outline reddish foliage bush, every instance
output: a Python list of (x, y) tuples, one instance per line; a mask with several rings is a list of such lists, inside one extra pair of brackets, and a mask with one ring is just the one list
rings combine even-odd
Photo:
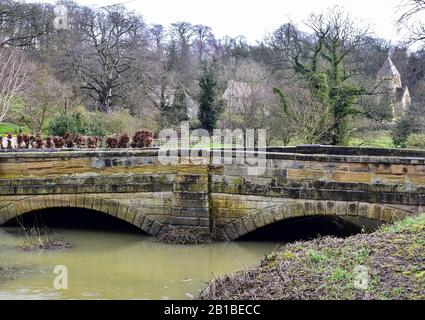
[(75, 145), (72, 135), (68, 130), (64, 135), (63, 140), (64, 138), (65, 144), (65, 146), (68, 148), (73, 148)]
[(53, 138), (50, 136), (46, 138), (46, 148), (50, 149), (54, 148)]
[(44, 141), (42, 136), (40, 135), (42, 134), (37, 134), (35, 138), (34, 139), (35, 144), (35, 148), (40, 149), (42, 149), (44, 145)]
[(84, 148), (85, 146), (86, 141), (85, 141), (86, 139), (80, 134), (78, 134), (75, 140), (76, 145), (80, 148)]
[[(80, 134), (73, 136), (71, 132), (66, 132), (63, 137), (55, 136), (56, 137), (49, 136), (44, 140), (41, 134), (38, 134), (34, 136), (20, 133), (16, 135), (17, 148), (27, 148), (25, 149), (34, 148), (38, 149), (47, 148), (73, 148), (75, 147), (82, 148), (86, 147), (92, 149), (105, 147), (110, 148), (129, 148), (130, 146), (133, 148), (144, 148), (152, 146), (153, 140), (153, 132), (145, 129), (139, 129), (134, 135), (131, 140), (127, 132), (120, 135), (110, 136), (105, 139), (106, 146), (103, 145), (104, 137), (88, 137), (86, 138)], [(6, 138), (6, 148), (3, 144), (5, 138), (0, 136), (0, 148), (2, 149), (16, 147), (12, 145), (13, 138), (12, 134), (8, 134)]]
[(53, 138), (53, 143), (54, 141), (55, 148), (63, 148), (65, 146), (65, 142), (63, 138), (57, 136)]
[(131, 147), (136, 148), (142, 148), (149, 147), (152, 145), (153, 141), (153, 132), (149, 130), (143, 129), (136, 131), (132, 139)]
[(20, 150), (21, 149), (24, 147), (24, 142), (23, 135), (21, 134), (17, 134), (17, 146)]
[(125, 133), (121, 135), (118, 142), (118, 148), (128, 148), (129, 142), (130, 142), (130, 138), (128, 134), (126, 133)]
[(92, 137), (88, 137), (87, 140), (87, 147), (91, 149), (93, 149), (97, 148), (97, 138)]
[(23, 134), (23, 139), (25, 146), (25, 148), (28, 148), (26, 149), (30, 148), (30, 147), (32, 143), (33, 137), (29, 135), (25, 134)]
[(117, 137), (113, 136), (109, 136), (111, 137), (107, 137), (106, 142), (107, 149), (108, 148), (117, 148), (118, 144), (118, 140)]

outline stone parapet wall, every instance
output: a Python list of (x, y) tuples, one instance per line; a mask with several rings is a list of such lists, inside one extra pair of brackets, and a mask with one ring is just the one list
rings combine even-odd
[[(212, 231), (220, 239), (234, 239), (235, 233), (239, 236), (268, 224), (280, 221), (277, 217), (289, 218), (293, 216), (328, 214), (334, 210), (336, 214), (352, 216), (355, 210), (362, 217), (372, 218), (387, 222), (406, 214), (417, 212), (425, 205), (425, 153), (420, 151), (404, 151), (314, 146), (293, 148), (269, 148), (267, 152), (261, 154), (256, 171), (258, 175), (251, 175), (253, 166), (232, 164), (212, 164), (210, 156), (194, 159), (180, 157), (175, 165), (162, 164), (158, 157), (158, 150), (81, 150), (0, 152), (0, 224), (24, 213), (54, 207), (68, 207), (85, 208), (106, 213), (134, 224), (150, 234), (157, 235), (174, 227), (184, 227)], [(242, 151), (238, 150), (233, 156), (240, 156)], [(266, 156), (265, 161), (261, 162), (261, 156)], [(286, 210), (283, 215), (280, 210)]]

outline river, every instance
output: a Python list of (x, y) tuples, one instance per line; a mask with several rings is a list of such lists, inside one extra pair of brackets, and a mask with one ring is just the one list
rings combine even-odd
[[(95, 230), (75, 228), (55, 229), (56, 237), (62, 238), (71, 244), (72, 248), (56, 251), (25, 251), (18, 247), (23, 243), (17, 227), (0, 227), (0, 265), (14, 265), (17, 269), (15, 280), (0, 279), (0, 299), (187, 299), (196, 298), (200, 290), (209, 279), (256, 265), (264, 255), (271, 253), (278, 244), (274, 242), (238, 242), (220, 243), (198, 246), (178, 246), (159, 243), (152, 238), (139, 233), (117, 231)], [(68, 271), (68, 290), (56, 290), (53, 285), (56, 275), (53, 271), (57, 265), (64, 265)]]

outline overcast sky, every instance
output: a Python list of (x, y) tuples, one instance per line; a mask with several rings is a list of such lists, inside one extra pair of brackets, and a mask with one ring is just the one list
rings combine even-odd
[[(323, 12), (327, 8), (338, 5), (345, 9), (361, 22), (371, 25), (375, 34), (380, 37), (395, 41), (399, 40), (403, 36), (398, 34), (395, 22), (400, 15), (400, 8), (407, 0), (133, 0), (77, 0), (78, 3), (95, 7), (123, 3), (143, 15), (148, 23), (159, 23), (165, 25), (178, 21), (186, 21), (196, 24), (203, 24), (211, 27), (218, 38), (227, 35), (234, 36), (243, 35), (251, 42), (262, 39), (266, 34), (285, 22), (292, 21), (300, 24), (307, 19), (311, 12)], [(40, 2), (56, 3), (52, 0), (36, 0)]]

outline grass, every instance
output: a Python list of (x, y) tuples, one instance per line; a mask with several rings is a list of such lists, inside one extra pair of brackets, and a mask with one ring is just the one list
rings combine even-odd
[(409, 217), (392, 225), (388, 225), (371, 234), (361, 234), (344, 239), (339, 239), (330, 237), (286, 245), (264, 259), (258, 267), (219, 279), (213, 279), (201, 293), (201, 299), (243, 299), (322, 300), (360, 300), (397, 299), (414, 300), (425, 299), (425, 213), (415, 217)]
[(30, 129), (25, 126), (20, 126), (15, 124), (9, 123), (0, 123), (0, 135), (6, 135), (10, 133), (14, 135), (19, 133), (22, 132), (26, 133), (30, 133)]
[[(355, 147), (363, 147), (386, 148), (394, 148), (393, 142), (391, 137), (388, 132), (380, 131), (381, 132), (376, 132), (365, 137), (354, 137), (349, 141), (348, 146)], [(296, 138), (292, 138), (288, 146), (294, 146), (306, 144), (300, 140)], [(270, 145), (283, 145), (282, 141), (274, 140)]]
[(355, 138), (351, 139), (350, 144), (350, 146), (357, 147), (367, 147), (388, 148), (394, 148), (393, 142), (391, 137), (388, 135), (384, 133), (378, 133), (380, 134), (366, 138)]

